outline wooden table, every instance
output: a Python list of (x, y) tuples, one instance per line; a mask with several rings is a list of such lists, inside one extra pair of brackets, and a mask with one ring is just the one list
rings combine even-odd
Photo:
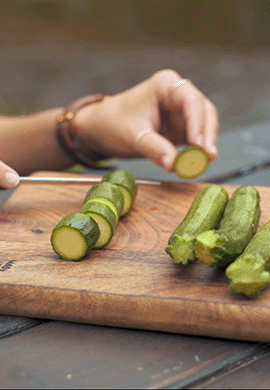
[[(237, 340), (153, 331), (91, 325), (73, 322), (0, 315), (0, 388), (258, 388), (266, 388), (270, 386), (269, 366), (270, 362), (269, 343)], [(5, 258), (2, 253), (1, 265)]]

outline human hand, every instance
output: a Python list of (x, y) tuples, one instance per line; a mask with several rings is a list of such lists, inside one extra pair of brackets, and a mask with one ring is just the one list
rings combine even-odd
[(186, 144), (201, 146), (210, 155), (210, 161), (214, 161), (217, 157), (216, 145), (219, 123), (217, 109), (191, 82), (185, 82), (177, 88), (177, 83), (182, 79), (177, 72), (170, 70), (161, 70), (148, 79), (130, 89), (109, 98), (102, 102), (83, 108), (76, 116), (75, 123), (78, 130), (78, 135), (83, 143), (92, 150), (101, 152), (110, 156), (121, 157), (131, 157), (142, 156), (147, 157), (171, 173), (173, 169), (173, 163), (177, 153), (175, 145)]
[(19, 184), (20, 178), (16, 171), (15, 171), (7, 165), (1, 161), (0, 162), (0, 187), (7, 189), (12, 189), (14, 188)]

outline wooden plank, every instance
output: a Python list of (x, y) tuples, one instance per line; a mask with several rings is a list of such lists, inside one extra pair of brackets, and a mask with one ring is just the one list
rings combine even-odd
[(0, 315), (0, 339), (6, 337), (11, 336), (24, 330), (41, 324), (41, 321), (36, 319), (28, 318), (13, 316), (4, 316)]
[(237, 365), (230, 370), (228, 370), (221, 375), (214, 375), (210, 380), (202, 382), (191, 388), (198, 389), (248, 389), (269, 389), (269, 376), (270, 354), (270, 350), (269, 345), (265, 347), (263, 356), (259, 355), (250, 359), (241, 365)]
[[(134, 208), (127, 217), (122, 219), (110, 244), (103, 250), (90, 252), (83, 261), (77, 263), (61, 261), (53, 252), (50, 245), (50, 234), (53, 227), (65, 214), (79, 210), (80, 206), (89, 187), (84, 184), (79, 185), (39, 184), (22, 184), (5, 206), (0, 215), (0, 226), (1, 230), (0, 249), (4, 256), (0, 263), (5, 272), (0, 272), (0, 312), (4, 314), (73, 321), (104, 325), (233, 338), (264, 341), (269, 340), (268, 326), (270, 319), (270, 289), (266, 289), (257, 299), (251, 300), (230, 294), (224, 273), (196, 262), (187, 266), (176, 266), (164, 250), (170, 234), (184, 217), (194, 198), (205, 183), (164, 183), (158, 186), (140, 186)], [(269, 201), (270, 197), (270, 188), (258, 187), (261, 197), (262, 216), (260, 222), (260, 227), (270, 219)], [(235, 190), (235, 186), (224, 185), (230, 194)]]
[(25, 331), (12, 337), (1, 340), (0, 348), (3, 352), (0, 356), (0, 378), (2, 388), (166, 388), (176, 383), (190, 382), (192, 378), (224, 362), (236, 361), (246, 356), (256, 355), (258, 351), (257, 343), (239, 342), (181, 335), (93, 326), (88, 325), (50, 321), (40, 326)]

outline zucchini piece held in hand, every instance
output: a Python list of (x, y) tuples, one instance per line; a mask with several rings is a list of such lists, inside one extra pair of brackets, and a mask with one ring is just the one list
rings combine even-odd
[(73, 213), (63, 217), (61, 221), (56, 225), (52, 231), (51, 238), (51, 244), (53, 249), (63, 260), (74, 261), (78, 261), (85, 257), (89, 250), (91, 250), (99, 238), (100, 232), (97, 224), (95, 220), (89, 216), (81, 213)]
[(175, 159), (174, 164), (173, 170), (180, 178), (185, 179), (194, 179), (198, 177), (203, 174), (208, 167), (210, 161), (209, 156), (204, 149), (196, 146), (188, 146), (179, 152)]
[(102, 181), (113, 183), (117, 185), (122, 192), (124, 200), (123, 208), (120, 216), (124, 216), (128, 214), (135, 200), (137, 192), (137, 185), (135, 177), (129, 172), (125, 170), (114, 170), (104, 175)]
[(225, 209), (223, 218), (219, 229), (206, 231), (197, 236), (195, 248), (195, 256), (203, 263), (210, 266), (225, 266), (232, 262), (235, 258), (241, 254), (255, 233), (257, 229), (260, 217), (260, 197), (258, 192), (253, 186), (247, 185), (243, 185), (235, 191), (229, 200)]
[(243, 294), (250, 298), (253, 298), (259, 295), (263, 289), (267, 287), (270, 283), (270, 274), (269, 270), (270, 260), (270, 221), (268, 221), (252, 238), (241, 255), (232, 263), (227, 267), (225, 272), (230, 282), (230, 292)]
[(106, 181), (102, 181), (98, 183), (93, 185), (87, 193), (83, 202), (83, 204), (90, 202), (97, 202), (105, 204), (109, 206), (116, 215), (116, 223), (118, 224), (120, 216), (122, 212), (124, 201), (123, 195), (121, 191), (117, 185)]
[(109, 244), (113, 236), (116, 225), (116, 218), (115, 214), (110, 207), (105, 204), (93, 201), (93, 202), (84, 203), (79, 212), (88, 215), (94, 219), (99, 227), (100, 235), (93, 247), (93, 249), (99, 249), (104, 247)]
[(217, 184), (210, 184), (202, 189), (196, 197), (183, 220), (170, 237), (168, 244), (165, 250), (172, 258), (175, 263), (187, 264), (191, 261), (195, 260), (194, 250), (195, 248), (196, 236), (204, 231), (216, 228), (221, 220), (224, 210), (228, 200), (228, 193), (223, 187)]

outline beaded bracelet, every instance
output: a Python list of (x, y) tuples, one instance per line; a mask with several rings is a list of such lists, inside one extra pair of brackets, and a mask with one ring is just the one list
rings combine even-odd
[(104, 99), (109, 97), (107, 95), (99, 94), (89, 95), (78, 99), (72, 102), (67, 106), (62, 114), (58, 115), (57, 119), (56, 136), (58, 142), (61, 148), (67, 155), (73, 159), (75, 163), (81, 164), (87, 167), (94, 168), (99, 168), (96, 162), (110, 158), (106, 155), (101, 153), (83, 149), (80, 141), (76, 133), (76, 129), (73, 120), (75, 116), (81, 108), (91, 104), (103, 101)]

